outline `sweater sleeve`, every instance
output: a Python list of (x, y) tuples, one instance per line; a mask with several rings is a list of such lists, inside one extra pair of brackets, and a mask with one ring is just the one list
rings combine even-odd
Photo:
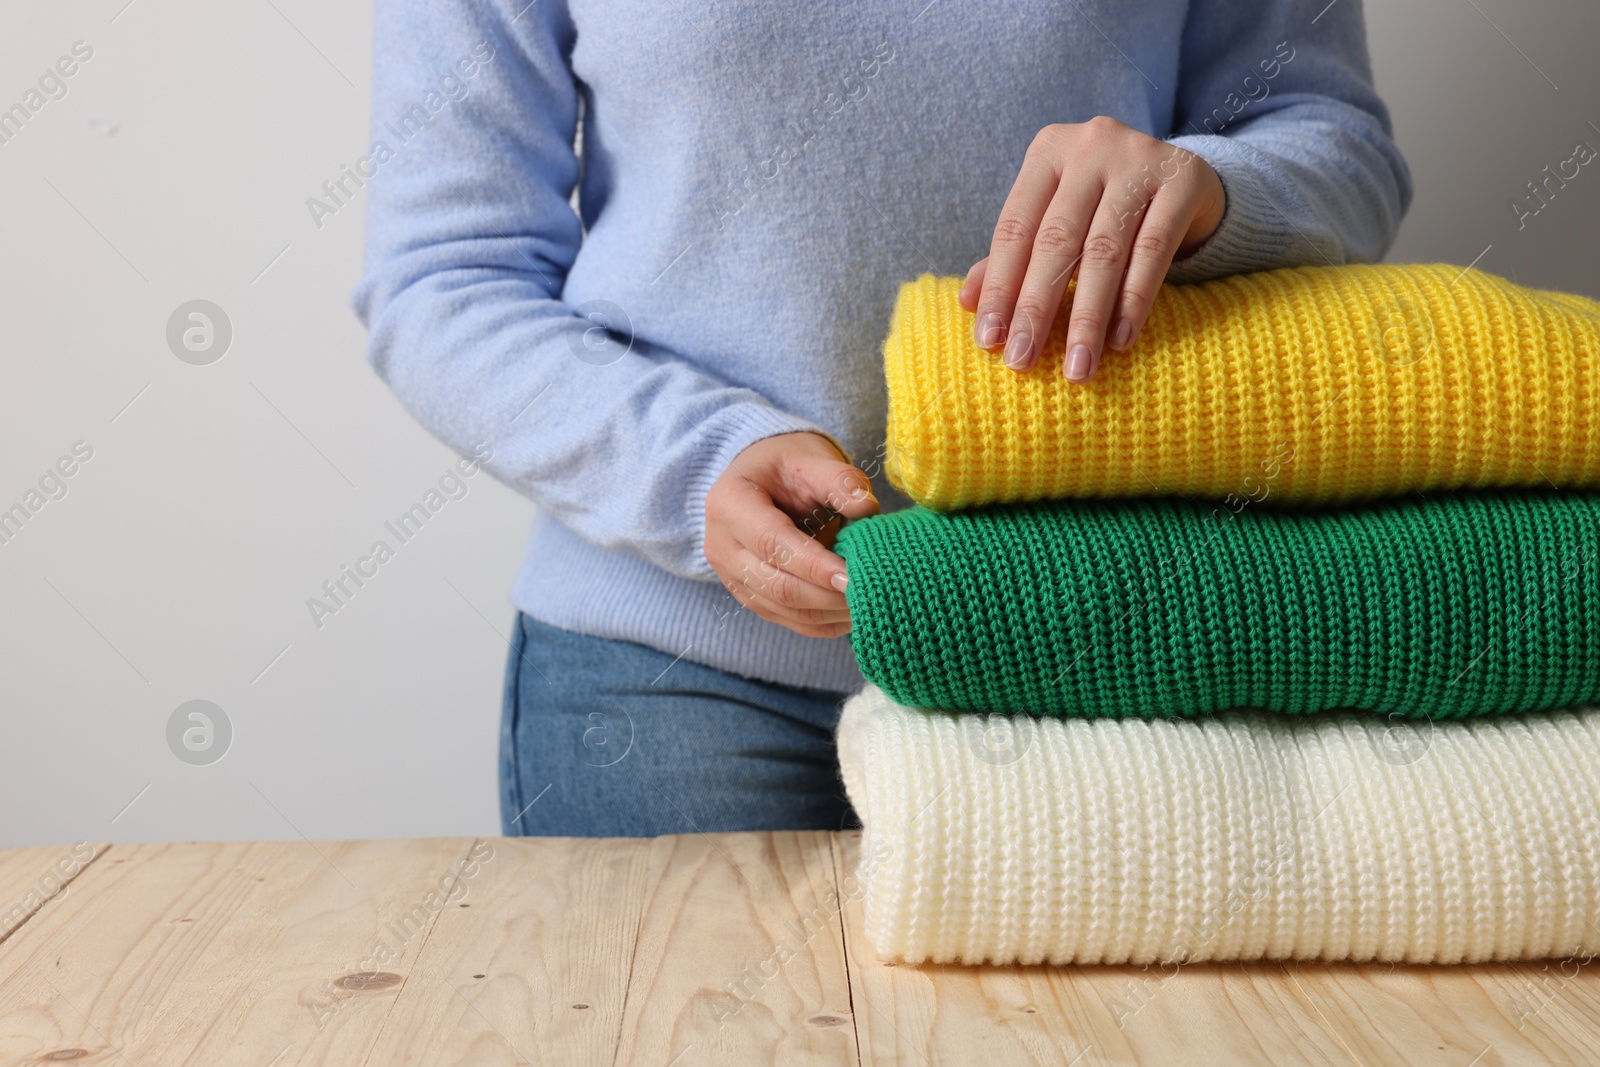
[(1410, 172), (1393, 139), (1389, 115), (1373, 85), (1360, 0), (1243, 4), (1228, 0), (1197, 0), (1191, 5), (1181, 45), (1179, 79), (1171, 144), (1191, 151), (1214, 167), (1229, 200), (1223, 220), (1208, 241), (1169, 269), (1168, 281), (1194, 282), (1231, 274), (1293, 266), (1379, 261), (1390, 247), (1413, 194)]
[(583, 228), (569, 201), (580, 175), (574, 146), (580, 88), (569, 63), (576, 32), (563, 0), (387, 0), (376, 5), (373, 59), (373, 153), (368, 187), (365, 272), (350, 301), (369, 333), (366, 359), (417, 421), (461, 454), (488, 454), (483, 467), (594, 544), (635, 551), (673, 574), (705, 581), (715, 577), (704, 557), (704, 497), (711, 484), (743, 448), (768, 435), (821, 428), (773, 406), (755, 391), (718, 379), (671, 350), (632, 335), (624, 308), (570, 306), (561, 299), (567, 273), (579, 252)]

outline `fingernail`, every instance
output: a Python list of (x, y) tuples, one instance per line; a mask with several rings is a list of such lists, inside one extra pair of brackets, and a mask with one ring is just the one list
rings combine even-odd
[(1006, 345), (1005, 352), (1005, 363), (1007, 367), (1014, 369), (1021, 369), (1026, 365), (1031, 353), (1031, 336), (1026, 333), (1016, 333), (1011, 336)]
[(848, 577), (846, 573), (841, 572), (833, 575), (831, 583), (837, 591), (843, 592), (847, 589)]
[(1130, 320), (1124, 318), (1119, 320), (1113, 332), (1112, 347), (1119, 349), (1126, 349), (1131, 339), (1132, 325)]
[(990, 312), (986, 314), (979, 319), (975, 333), (978, 346), (986, 349), (995, 347), (999, 345), (1004, 335), (1004, 322), (999, 314)]
[(1079, 343), (1072, 346), (1069, 356), (1066, 375), (1069, 381), (1078, 382), (1084, 381), (1089, 377), (1092, 367), (1092, 351), (1086, 344)]

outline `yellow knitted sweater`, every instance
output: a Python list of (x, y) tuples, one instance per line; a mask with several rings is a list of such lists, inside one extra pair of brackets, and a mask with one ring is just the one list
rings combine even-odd
[(1061, 376), (1067, 303), (1035, 368), (1020, 376), (973, 343), (973, 316), (957, 303), (962, 278), (925, 275), (901, 286), (884, 350), (889, 399), (886, 470), (891, 482), (918, 502), (935, 509), (1031, 499), (1167, 494), (1302, 503), (1334, 503), (1420, 490), (1498, 486), (1600, 486), (1600, 303), (1577, 296), (1529, 289), (1489, 274), (1447, 265), (1299, 267), (1163, 288), (1133, 350), (1107, 353), (1093, 381), (1075, 386)]

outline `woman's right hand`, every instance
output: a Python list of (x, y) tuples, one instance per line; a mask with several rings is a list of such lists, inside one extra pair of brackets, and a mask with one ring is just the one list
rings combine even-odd
[(800, 432), (765, 437), (744, 449), (712, 485), (705, 498), (705, 557), (725, 586), (741, 604), (763, 618), (805, 636), (831, 638), (850, 632), (849, 610), (844, 591), (847, 578), (844, 560), (830, 550), (843, 519), (877, 514), (879, 507), (866, 474), (845, 461), (832, 442), (818, 433)]
[(1030, 369), (1043, 351), (1070, 281), (1075, 276), (1062, 370), (1070, 382), (1087, 382), (1097, 370), (1104, 348), (1126, 351), (1135, 341), (1174, 258), (1192, 254), (1216, 231), (1226, 210), (1227, 194), (1219, 176), (1202, 157), (1102, 115), (1087, 122), (1046, 126), (1032, 141), (993, 232), (990, 255), (974, 264), (958, 297), (962, 307), (975, 314), (975, 343), (986, 350), (1004, 346), (1005, 365), (1022, 373)]

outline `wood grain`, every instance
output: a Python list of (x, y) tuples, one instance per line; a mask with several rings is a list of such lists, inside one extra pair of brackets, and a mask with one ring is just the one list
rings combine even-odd
[(652, 884), (635, 951), (619, 1063), (653, 1067), (710, 1064), (836, 1065), (857, 1063), (830, 839), (824, 832), (690, 835), (657, 839), (652, 847)]
[(612, 1064), (616, 1055), (638, 927), (648, 883), (651, 842), (640, 839), (493, 839), (480, 843), (492, 851), (455, 907), (447, 908), (434, 927), (369, 1059), (372, 1064), (545, 1064), (575, 1067)]
[(1592, 1065), (1600, 1062), (1600, 963), (1579, 960), (1444, 967), (1289, 963), (1280, 969), (1302, 1000), (1313, 1008), (1324, 1030), (1349, 1054), (1346, 1062), (1376, 1063), (1403, 1062), (1430, 1065), (1459, 1065), (1481, 1054), (1480, 1064)]
[(347, 1064), (364, 1062), (434, 921), (426, 896), (473, 842), (436, 839), (401, 842), (202, 844), (119, 846), (80, 875), (72, 899), (45, 908), (7, 941), (0, 990), (0, 1062), (54, 1058), (79, 1063), (244, 1063)]
[(105, 852), (109, 845), (79, 841), (70, 845), (8, 850), (0, 853), (0, 944), (47, 904), (64, 899), (72, 883), (86, 867)]
[[(879, 962), (862, 935), (857, 833), (707, 834), (645, 840), (518, 839), (100, 846), (0, 942), (0, 1063), (327, 1065), (336, 1064), (584, 1065), (937, 1064), (965, 1065), (1232, 1064), (1480, 1067), (1600, 1064), (1600, 964), (1583, 960), (1459, 967), (1270, 963), (1151, 967), (902, 967)], [(0, 852), (0, 890), (20, 902), (72, 850), (68, 847)]]
[(862, 936), (861, 902), (847, 878), (859, 859), (859, 834), (846, 834), (835, 840), (848, 954), (862, 1064), (980, 1062), (1064, 1065), (1122, 1064), (1425, 1065), (1488, 1067), (1495, 1064), (1592, 1064), (1600, 1061), (1600, 964), (1573, 960), (1566, 963), (1437, 967), (1292, 963), (1208, 964), (1180, 967), (907, 967), (879, 962)]

